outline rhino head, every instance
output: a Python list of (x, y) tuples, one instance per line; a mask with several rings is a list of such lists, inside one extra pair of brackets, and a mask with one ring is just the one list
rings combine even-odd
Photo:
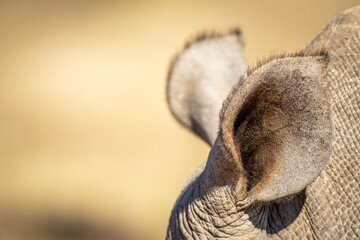
[[(168, 77), (167, 96), (170, 109), (178, 121), (206, 141), (211, 147), (207, 162), (190, 177), (174, 206), (167, 231), (167, 239), (198, 239), (313, 238), (360, 237), (360, 186), (360, 126), (360, 93), (360, 7), (355, 7), (339, 14), (326, 25), (314, 39), (298, 52), (273, 56), (247, 70), (242, 55), (244, 41), (241, 32), (237, 29), (224, 34), (205, 34), (187, 44), (171, 65)], [(353, 187), (345, 192), (346, 184)]]

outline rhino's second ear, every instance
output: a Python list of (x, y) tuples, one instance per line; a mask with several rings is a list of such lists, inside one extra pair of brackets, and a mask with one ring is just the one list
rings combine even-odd
[(333, 130), (331, 118), (331, 106), (323, 73), (327, 63), (326, 56), (293, 56), (273, 60), (260, 67), (249, 76), (242, 85), (235, 89), (224, 104), (221, 115), (220, 133), (212, 150), (207, 165), (207, 169), (213, 184), (221, 185), (228, 184), (232, 185), (238, 200), (257, 201), (269, 201), (300, 192), (318, 176), (328, 161), (331, 150)]
[(180, 123), (198, 135), (211, 145), (214, 143), (217, 135), (219, 123), (219, 113), (222, 103), (234, 85), (238, 82), (240, 77), (246, 73), (246, 66), (242, 56), (243, 40), (241, 33), (237, 30), (223, 35), (217, 34), (205, 34), (188, 43), (180, 54), (175, 58), (170, 67), (167, 84), (167, 97), (168, 103), (173, 114)]

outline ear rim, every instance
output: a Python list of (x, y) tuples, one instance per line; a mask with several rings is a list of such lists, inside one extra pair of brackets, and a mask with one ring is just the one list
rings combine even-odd
[[(239, 84), (233, 89), (224, 102), (222, 110), (220, 112), (220, 128), (217, 143), (223, 151), (227, 152), (232, 157), (225, 157), (226, 161), (231, 161), (234, 163), (227, 163), (238, 168), (231, 171), (236, 172), (237, 177), (236, 182), (232, 183), (234, 186), (233, 188), (234, 194), (239, 202), (250, 204), (251, 203), (261, 201), (265, 201), (257, 196), (258, 192), (256, 187), (247, 192), (246, 190), (247, 180), (244, 167), (241, 163), (242, 161), (236, 150), (234, 143), (234, 135), (233, 128), (237, 117), (242, 108), (245, 104), (250, 94), (256, 93), (256, 88), (260, 86), (263, 82), (250, 83), (246, 80), (243, 85)], [(278, 61), (277, 60), (286, 58), (309, 57), (315, 58), (321, 68), (322, 73), (324, 73), (329, 61), (329, 56), (324, 49), (313, 51), (301, 51), (293, 54), (287, 55), (282, 54), (279, 59), (279, 55), (276, 57), (272, 57), (265, 61), (263, 65), (258, 64), (254, 70), (248, 71), (249, 77), (258, 69), (267, 64), (271, 64), (272, 60)], [(331, 125), (331, 133), (332, 131), (331, 142), (332, 141), (334, 132), (331, 114), (331, 101), (329, 100), (330, 117)], [(247, 97), (244, 97), (235, 103), (237, 104), (231, 104), (234, 98), (239, 94)], [(297, 192), (302, 191), (309, 184), (317, 178), (321, 171), (320, 171), (318, 175)], [(242, 92), (240, 94), (239, 91), (244, 89), (244, 84), (249, 86), (247, 93)], [(332, 142), (330, 145), (327, 157), (327, 162), (330, 156), (332, 148)], [(285, 197), (296, 193), (296, 192), (286, 195), (280, 197)], [(276, 198), (271, 200), (275, 200), (280, 198)]]

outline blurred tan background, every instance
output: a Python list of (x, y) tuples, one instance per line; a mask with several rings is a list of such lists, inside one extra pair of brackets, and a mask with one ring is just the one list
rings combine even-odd
[(279, 51), (292, 51), (300, 48), (309, 40), (337, 13), (360, 2), (353, 0), (253, 1), (89, 1), (0, 1), (0, 239), (163, 239), (172, 207), (187, 177), (202, 163), (206, 160), (209, 149), (207, 145), (177, 124), (170, 114), (165, 101), (165, 80), (169, 61), (188, 38), (203, 30), (225, 31), (235, 26), (241, 26), (246, 39), (245, 56), (248, 63), (253, 65), (257, 59)]

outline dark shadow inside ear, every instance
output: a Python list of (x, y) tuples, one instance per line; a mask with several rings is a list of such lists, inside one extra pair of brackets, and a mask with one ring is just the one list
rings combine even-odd
[(239, 113), (235, 121), (233, 131), (234, 139), (234, 143), (237, 153), (240, 158), (242, 165), (244, 169), (244, 173), (247, 180), (247, 191), (249, 191), (259, 182), (260, 182), (265, 172), (265, 170), (262, 164), (259, 165), (260, 161), (254, 161), (254, 157), (257, 153), (257, 148), (253, 144), (251, 148), (243, 141), (253, 141), (249, 135), (254, 135), (249, 132), (249, 127), (253, 129), (257, 128), (256, 121), (256, 112), (251, 110), (257, 108), (255, 106), (257, 102), (257, 96), (253, 96), (249, 98), (248, 103), (245, 103), (243, 108)]
[[(265, 98), (264, 95), (277, 95), (276, 89), (271, 90), (260, 87), (256, 92), (250, 95), (238, 114), (234, 123), (233, 133), (234, 143), (237, 153), (241, 161), (247, 181), (247, 191), (250, 192), (258, 183), (262, 181), (272, 173), (272, 169), (277, 164), (274, 158), (268, 156), (276, 150), (279, 141), (272, 131), (265, 127), (262, 123), (266, 117), (265, 115), (269, 115), (276, 116), (276, 109), (268, 103), (268, 99)], [(281, 128), (278, 123), (273, 123), (276, 127)]]
[(258, 203), (244, 212), (249, 215), (249, 219), (254, 226), (259, 229), (266, 231), (267, 234), (275, 234), (292, 224), (298, 216), (302, 210), (307, 197), (306, 196), (305, 189), (299, 193), (290, 197), (285, 197), (276, 201), (272, 202)]

